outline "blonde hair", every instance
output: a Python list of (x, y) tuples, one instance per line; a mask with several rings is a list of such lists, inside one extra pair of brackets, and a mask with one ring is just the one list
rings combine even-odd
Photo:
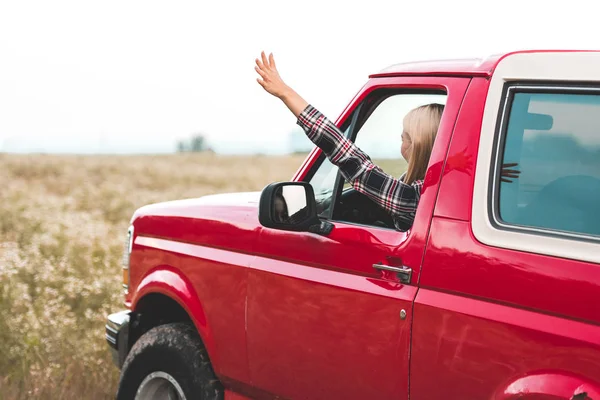
[(411, 140), (411, 145), (409, 152), (408, 168), (404, 180), (405, 183), (410, 184), (417, 180), (423, 180), (426, 172), (443, 111), (444, 105), (434, 103), (415, 108), (408, 113), (404, 118), (403, 129), (407, 133)]

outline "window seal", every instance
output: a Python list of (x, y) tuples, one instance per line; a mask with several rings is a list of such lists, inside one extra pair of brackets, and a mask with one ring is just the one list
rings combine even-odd
[(495, 229), (500, 230), (563, 239), (569, 239), (594, 243), (600, 242), (600, 237), (573, 232), (555, 230), (546, 228), (513, 224), (505, 222), (501, 219), (499, 211), (499, 203), (501, 163), (504, 152), (508, 127), (513, 100), (516, 93), (524, 92), (529, 93), (574, 94), (589, 94), (600, 95), (600, 86), (590, 85), (585, 83), (539, 82), (514, 82), (505, 83), (499, 108), (492, 153), (492, 164), (489, 172), (488, 201), (488, 211), (489, 221)]

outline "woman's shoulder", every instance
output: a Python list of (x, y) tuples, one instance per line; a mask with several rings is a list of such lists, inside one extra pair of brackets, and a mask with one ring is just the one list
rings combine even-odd
[[(416, 190), (420, 192), (422, 188), (424, 181), (423, 179), (419, 179), (414, 181), (409, 185), (412, 187)], [(405, 172), (401, 174), (402, 175), (398, 178), (401, 182), (405, 183), (405, 179), (407, 174), (407, 172)]]

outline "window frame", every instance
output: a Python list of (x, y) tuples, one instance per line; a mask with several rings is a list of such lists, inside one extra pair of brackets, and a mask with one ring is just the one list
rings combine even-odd
[(492, 163), (489, 174), (489, 184), (487, 196), (488, 217), (490, 222), (495, 229), (512, 232), (534, 234), (539, 236), (590, 242), (595, 244), (600, 243), (600, 237), (574, 232), (556, 230), (540, 227), (513, 224), (503, 221), (499, 213), (500, 201), (500, 180), (501, 168), (514, 96), (518, 93), (534, 94), (538, 93), (551, 94), (591, 94), (600, 96), (600, 85), (594, 85), (587, 83), (568, 83), (568, 87), (564, 82), (546, 82), (542, 81), (534, 82), (527, 82), (514, 81), (504, 84), (497, 122), (496, 132), (494, 134), (494, 139), (492, 155)]
[[(352, 142), (355, 143), (358, 133), (362, 127), (380, 105), (387, 99), (393, 96), (405, 94), (434, 95), (445, 95), (447, 101), (449, 94), (447, 89), (440, 87), (436, 88), (428, 87), (405, 87), (401, 86), (393, 87), (386, 87), (384, 86), (375, 88), (366, 95), (356, 106), (340, 126), (337, 126), (343, 134), (346, 129), (349, 131), (345, 137)], [(335, 208), (339, 206), (339, 196), (341, 195), (345, 181), (338, 167), (332, 193), (331, 206), (326, 215), (319, 218), (334, 223), (341, 223), (350, 225), (390, 231), (402, 232), (394, 228), (363, 224), (334, 218)], [(314, 163), (302, 181), (310, 183), (310, 181), (317, 171), (322, 165), (327, 156), (319, 149), (319, 153)]]

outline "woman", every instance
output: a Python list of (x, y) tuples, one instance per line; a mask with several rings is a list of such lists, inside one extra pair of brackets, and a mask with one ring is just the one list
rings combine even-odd
[(268, 59), (263, 51), (260, 59), (256, 59), (256, 70), (260, 77), (256, 80), (267, 92), (281, 99), (296, 117), (298, 125), (303, 128), (310, 140), (322, 150), (333, 164), (338, 166), (343, 176), (358, 191), (371, 198), (391, 215), (397, 229), (406, 230), (412, 226), (420, 197), (425, 174), (443, 111), (443, 106), (439, 104), (431, 104), (419, 107), (411, 111), (405, 116), (403, 125), (401, 154), (408, 162), (408, 171), (398, 179), (387, 174), (370, 160), (369, 156), (342, 135), (337, 126), (316, 109), (305, 101), (301, 96), (283, 82), (279, 74), (272, 53)]
[(276, 222), (285, 223), (289, 220), (289, 216), (287, 204), (280, 189), (275, 193), (274, 202), (273, 218)]

